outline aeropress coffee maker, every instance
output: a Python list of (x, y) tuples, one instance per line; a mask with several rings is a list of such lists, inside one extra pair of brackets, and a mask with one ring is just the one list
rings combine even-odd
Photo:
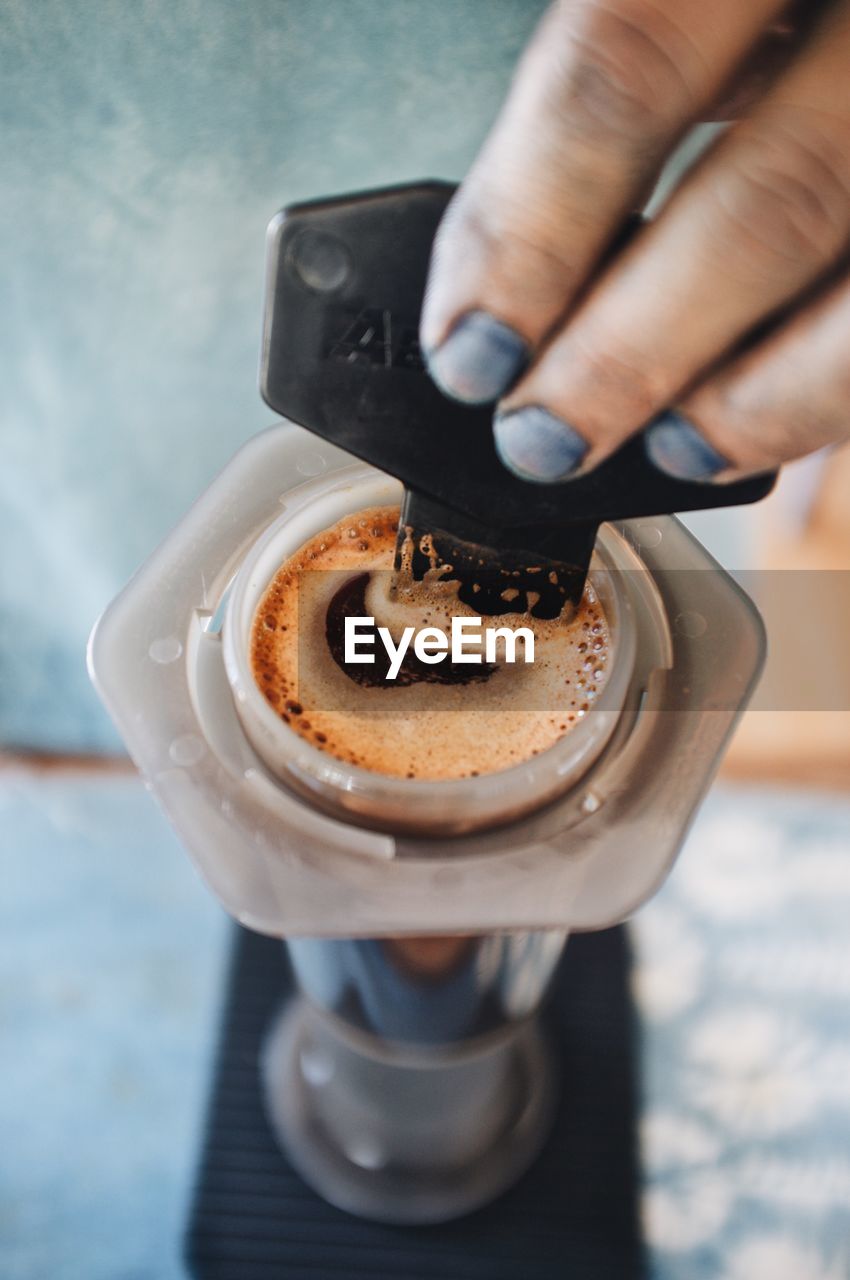
[[(284, 420), (247, 442), (105, 612), (90, 638), (90, 672), (139, 769), (213, 893), (246, 930), (286, 941), (291, 992), (264, 1026), (261, 1054), (239, 1058), (240, 1087), (261, 1094), (266, 1120), (290, 1167), (327, 1202), (373, 1224), (437, 1224), (469, 1214), (507, 1190), (531, 1167), (549, 1134), (559, 1095), (557, 1056), (539, 1016), (569, 934), (605, 929), (626, 919), (665, 879), (761, 669), (765, 644), (760, 618), (747, 596), (669, 512), (755, 501), (769, 492), (772, 475), (721, 486), (676, 481), (653, 469), (637, 436), (593, 472), (561, 485), (532, 484), (508, 473), (494, 452), (490, 409), (447, 401), (425, 373), (416, 337), (431, 244), (452, 187), (431, 183), (294, 206), (270, 224), (261, 379), (264, 399)], [(417, 547), (427, 544), (485, 618), (502, 612), (504, 582), (526, 593), (536, 616), (553, 617), (579, 599), (588, 574), (611, 630), (608, 675), (596, 701), (571, 731), (534, 757), (496, 773), (437, 781), (385, 776), (335, 758), (293, 731), (266, 701), (252, 674), (248, 643), (254, 614), (279, 566), (316, 534), (347, 515), (396, 503)], [(237, 1265), (196, 1275), (302, 1275), (280, 1252), (276, 1271)], [(235, 1004), (247, 1009), (266, 979), (255, 975)], [(355, 1267), (351, 1274), (420, 1275), (399, 1261), (394, 1271)], [(537, 1276), (530, 1261), (504, 1274)], [(572, 1160), (568, 1130), (559, 1160)]]

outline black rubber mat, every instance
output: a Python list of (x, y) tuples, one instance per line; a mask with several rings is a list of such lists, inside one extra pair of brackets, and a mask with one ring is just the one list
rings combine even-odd
[(219, 1056), (213, 1085), (209, 1119), (187, 1239), (187, 1263), (195, 1280), (638, 1280), (645, 1273), (638, 1218), (638, 1177), (636, 1151), (636, 1048), (629, 988), (629, 954), (623, 928), (572, 937), (557, 975), (545, 1018), (561, 1056), (561, 1100), (553, 1133), (537, 1162), (516, 1186), (491, 1205), (466, 1218), (440, 1226), (400, 1227), (363, 1222), (326, 1204), (300, 1180), (276, 1146), (264, 1116), (258, 1085), (257, 1062), (263, 1032), (291, 985), (279, 942), (237, 929)]

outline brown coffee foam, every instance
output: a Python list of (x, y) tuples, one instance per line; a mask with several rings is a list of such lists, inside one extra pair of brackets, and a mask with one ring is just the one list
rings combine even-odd
[(509, 768), (551, 747), (588, 713), (604, 682), (609, 662), (609, 632), (603, 609), (590, 584), (579, 607), (569, 619), (537, 620), (522, 612), (483, 619), (485, 625), (532, 628), (535, 636), (535, 662), (498, 665), (490, 680), (458, 685), (425, 683), (367, 688), (351, 679), (331, 656), (325, 634), (328, 605), (345, 578), (371, 572), (366, 609), (397, 638), (402, 626), (437, 626), (448, 632), (452, 617), (476, 617), (474, 610), (459, 601), (451, 584), (436, 574), (423, 584), (392, 575), (399, 508), (383, 507), (359, 511), (314, 536), (281, 566), (265, 593), (255, 615), (251, 639), (251, 659), (254, 678), (273, 710), (299, 735), (341, 761), (390, 776), (434, 780), (474, 776)]

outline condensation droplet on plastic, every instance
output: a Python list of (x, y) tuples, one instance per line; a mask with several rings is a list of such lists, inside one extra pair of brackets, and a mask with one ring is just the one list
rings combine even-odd
[(327, 469), (327, 460), (322, 453), (316, 451), (312, 451), (301, 455), (296, 464), (296, 469), (298, 473), (304, 476), (311, 477), (320, 475)]
[(346, 1154), (353, 1163), (364, 1169), (376, 1170), (385, 1166), (387, 1162), (387, 1156), (383, 1149), (371, 1138), (365, 1135), (359, 1138), (352, 1139), (346, 1146)]
[(706, 633), (708, 629), (708, 623), (706, 619), (701, 613), (694, 611), (686, 611), (678, 614), (674, 621), (675, 628), (678, 634), (688, 638), (698, 638)]
[(602, 807), (602, 799), (598, 794), (592, 791), (587, 791), (584, 796), (581, 803), (581, 808), (584, 813), (591, 814), (595, 813)]
[(181, 642), (175, 635), (158, 638), (151, 642), (148, 652), (151, 659), (157, 664), (166, 665), (176, 661), (181, 656), (183, 649)]
[(174, 738), (169, 747), (169, 755), (174, 764), (183, 767), (189, 767), (197, 763), (204, 756), (206, 748), (202, 739), (195, 734), (187, 734)]
[(307, 1083), (314, 1087), (322, 1087), (328, 1084), (334, 1075), (334, 1063), (332, 1058), (326, 1053), (314, 1048), (303, 1048), (299, 1054), (301, 1072)]

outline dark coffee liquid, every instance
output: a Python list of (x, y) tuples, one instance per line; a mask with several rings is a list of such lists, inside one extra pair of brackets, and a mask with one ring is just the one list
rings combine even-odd
[(553, 619), (530, 619), (526, 609), (531, 602), (509, 574), (499, 598), (519, 611), (499, 620), (513, 630), (531, 623), (535, 639), (534, 662), (451, 663), (448, 652), (437, 663), (422, 662), (408, 646), (397, 679), (386, 679), (392, 663), (379, 633), (369, 649), (376, 662), (344, 664), (345, 618), (374, 616), (377, 630), (386, 626), (397, 643), (406, 628), (432, 627), (448, 636), (455, 617), (481, 617), (483, 611), (458, 599), (456, 584), (438, 573), (420, 582), (408, 577), (392, 586), (399, 508), (383, 507), (354, 512), (315, 534), (277, 571), (259, 604), (252, 629), (251, 657), (254, 676), (272, 711), (292, 731), (337, 760), (389, 776), (426, 780), (455, 779), (499, 771), (531, 759), (557, 742), (590, 711), (607, 673), (608, 639), (605, 615), (590, 586), (576, 612)]
[(498, 668), (484, 664), (452, 663), (448, 656), (439, 663), (425, 664), (414, 653), (412, 647), (408, 648), (397, 675), (393, 680), (387, 680), (390, 664), (389, 656), (377, 632), (377, 624), (372, 630), (361, 626), (360, 631), (365, 647), (371, 637), (375, 661), (371, 663), (345, 663), (344, 658), (344, 626), (346, 617), (362, 617), (367, 615), (366, 593), (372, 574), (364, 573), (348, 580), (337, 590), (328, 607), (326, 618), (326, 638), (330, 653), (336, 663), (352, 681), (363, 687), (403, 688), (418, 683), (437, 685), (459, 685), (486, 682)]

